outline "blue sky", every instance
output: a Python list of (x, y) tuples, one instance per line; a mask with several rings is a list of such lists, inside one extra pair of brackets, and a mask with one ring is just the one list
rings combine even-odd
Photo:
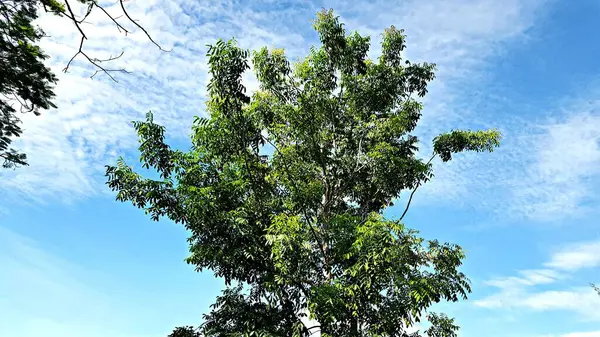
[[(377, 56), (378, 35), (390, 24), (405, 29), (408, 36), (408, 58), (438, 63), (438, 75), (425, 101), (424, 117), (418, 130), (425, 156), (432, 136), (452, 128), (498, 127), (505, 135), (502, 147), (494, 154), (460, 155), (450, 164), (435, 163), (436, 179), (419, 192), (406, 220), (407, 226), (421, 230), (423, 236), (458, 243), (468, 250), (464, 270), (473, 282), (473, 293), (468, 301), (437, 306), (457, 318), (463, 336), (558, 337), (600, 337), (600, 299), (587, 284), (600, 279), (600, 188), (600, 64), (597, 60), (600, 49), (600, 1), (535, 0), (323, 1), (132, 1), (127, 2), (132, 14), (166, 47), (175, 46), (173, 53), (160, 53), (138, 33), (121, 38), (110, 22), (98, 16), (88, 28), (88, 49), (99, 56), (126, 50), (121, 64), (135, 73), (118, 77), (119, 83), (87, 78), (92, 72), (83, 61), (75, 64), (68, 74), (59, 72), (77, 47), (77, 33), (71, 25), (51, 17), (41, 17), (40, 23), (52, 37), (43, 43), (61, 80), (56, 90), (59, 109), (38, 117), (24, 116), (24, 136), (16, 145), (28, 152), (31, 166), (14, 171), (0, 171), (0, 335), (10, 337), (105, 337), (164, 336), (176, 325), (198, 323), (223, 284), (208, 273), (199, 274), (182, 261), (187, 255), (186, 234), (181, 227), (167, 221), (153, 222), (131, 205), (114, 202), (114, 195), (104, 187), (104, 167), (120, 155), (135, 161), (135, 136), (129, 122), (153, 110), (157, 121), (167, 126), (170, 140), (177, 146), (186, 146), (193, 115), (202, 115), (207, 70), (204, 56), (207, 43), (233, 36), (246, 48), (266, 46), (284, 47), (292, 57), (302, 56), (317, 39), (309, 23), (321, 6), (334, 7), (349, 29), (374, 36), (372, 55)], [(245, 81), (250, 89), (256, 88), (256, 81), (249, 75)], [(400, 206), (387, 211), (391, 217), (400, 213)]]

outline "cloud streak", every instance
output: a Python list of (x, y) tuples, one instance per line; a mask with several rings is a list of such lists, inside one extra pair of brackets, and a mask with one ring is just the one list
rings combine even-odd
[[(600, 296), (589, 287), (576, 287), (564, 289), (557, 289), (556, 283), (573, 276), (576, 271), (600, 266), (600, 259), (597, 254), (600, 246), (600, 241), (579, 243), (566, 246), (552, 254), (548, 262), (544, 263), (545, 269), (520, 271), (518, 276), (514, 276), (490, 280), (486, 284), (500, 290), (498, 292), (473, 302), (475, 306), (491, 309), (509, 309), (513, 308), (527, 309), (535, 311), (554, 311), (558, 310), (576, 313), (580, 317), (587, 320), (600, 321), (600, 313), (597, 309), (600, 305)], [(538, 291), (538, 286), (549, 285), (556, 289)]]
[(589, 332), (579, 332), (569, 333), (561, 335), (561, 337), (600, 337), (600, 331), (591, 331)]
[(592, 241), (590, 242), (586, 242), (570, 245), (554, 253), (550, 261), (545, 264), (545, 266), (568, 271), (574, 271), (585, 268), (591, 268), (600, 266), (600, 241)]
[[(13, 172), (1, 171), (0, 188), (13, 201), (28, 199), (36, 202), (61, 201), (72, 202), (106, 192), (103, 186), (104, 164), (113, 163), (118, 154), (130, 155), (136, 146), (135, 135), (129, 121), (141, 119), (148, 110), (154, 110), (157, 122), (167, 126), (169, 138), (179, 144), (186, 144), (192, 116), (204, 114), (205, 86), (208, 80), (205, 53), (207, 45), (221, 38), (236, 37), (242, 47), (252, 49), (264, 46), (284, 47), (293, 59), (305, 54), (311, 44), (316, 44), (316, 34), (310, 29), (310, 22), (323, 4), (307, 2), (237, 1), (198, 1), (184, 0), (164, 2), (153, 1), (127, 1), (132, 17), (145, 27), (162, 46), (175, 49), (170, 53), (161, 52), (138, 30), (126, 37), (119, 35), (112, 23), (102, 16), (92, 17), (93, 25), (85, 25), (90, 54), (101, 57), (125, 51), (125, 55), (113, 65), (133, 71), (132, 75), (118, 75), (119, 83), (112, 83), (105, 78), (87, 79), (94, 71), (82, 60), (76, 61), (68, 74), (60, 71), (76, 50), (78, 32), (67, 22), (51, 16), (41, 17), (40, 23), (52, 38), (44, 40), (43, 47), (52, 57), (51, 63), (60, 80), (56, 90), (59, 109), (45, 112), (41, 117), (24, 116), (24, 136), (14, 144), (29, 154), (31, 166)], [(417, 130), (424, 140), (423, 153), (430, 151), (429, 139), (451, 128), (474, 128), (498, 126), (505, 134), (504, 146), (496, 154), (479, 156), (461, 155), (453, 164), (436, 166), (436, 179), (419, 193), (418, 202), (450, 202), (488, 212), (492, 209), (520, 218), (553, 219), (575, 215), (596, 197), (593, 188), (586, 184), (597, 172), (599, 151), (595, 143), (600, 119), (596, 117), (596, 106), (574, 107), (558, 115), (560, 120), (542, 125), (508, 116), (496, 117), (492, 95), (472, 88), (485, 81), (488, 61), (501, 56), (506, 44), (527, 39), (527, 33), (551, 1), (535, 0), (501, 2), (489, 0), (405, 1), (394, 3), (372, 1), (349, 6), (342, 2), (326, 3), (339, 13), (350, 31), (355, 30), (373, 37), (373, 56), (378, 53), (379, 34), (391, 24), (405, 29), (408, 36), (408, 57), (416, 61), (428, 61), (438, 63), (438, 76), (425, 100), (423, 123)], [(586, 132), (566, 142), (566, 135), (582, 126), (587, 126)], [(257, 86), (251, 75), (246, 77), (249, 87)], [(575, 171), (568, 168), (573, 160), (579, 164)], [(117, 8), (109, 7), (110, 13), (117, 13)], [(570, 156), (558, 156), (566, 151)]]
[[(528, 220), (557, 224), (568, 218), (573, 219), (580, 218), (598, 210), (600, 165), (600, 101), (589, 99), (596, 96), (593, 90), (565, 102), (565, 98), (557, 99), (555, 111), (535, 111), (529, 119), (508, 114), (500, 115), (493, 109), (473, 117), (472, 124), (484, 128), (497, 127), (504, 135), (501, 147), (491, 154), (462, 154), (448, 164), (437, 163), (436, 178), (426, 198), (437, 202), (468, 205), (474, 209), (493, 213), (502, 221)], [(469, 124), (464, 124), (464, 118), (458, 118), (450, 124), (469, 128)]]

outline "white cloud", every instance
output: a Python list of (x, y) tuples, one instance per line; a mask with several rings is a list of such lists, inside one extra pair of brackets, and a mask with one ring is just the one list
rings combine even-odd
[(600, 337), (600, 331), (589, 331), (587, 332), (575, 332), (559, 334), (550, 334), (538, 335), (534, 337)]
[(546, 269), (540, 269), (536, 270), (527, 270), (519, 271), (520, 276), (514, 276), (506, 278), (490, 280), (485, 283), (488, 285), (503, 289), (517, 288), (527, 286), (533, 286), (537, 285), (554, 283), (556, 281), (564, 277), (564, 276), (554, 270)]
[[(600, 241), (570, 245), (553, 254), (548, 262), (543, 265), (549, 269), (519, 271), (520, 276), (514, 276), (490, 280), (485, 284), (498, 288), (499, 292), (474, 301), (475, 306), (493, 309), (506, 308), (518, 308), (539, 311), (549, 311), (556, 310), (575, 312), (582, 318), (596, 321), (600, 321), (600, 297), (591, 287), (573, 287), (565, 289), (558, 289), (556, 283), (573, 275), (573, 272), (583, 268), (592, 268), (600, 265), (595, 249), (600, 245)], [(538, 286), (545, 285), (553, 286), (555, 289), (540, 291)]]
[(562, 311), (576, 313), (581, 319), (597, 321), (600, 321), (600, 313), (597, 309), (600, 305), (600, 298), (590, 287), (584, 288), (574, 288), (566, 290), (560, 290), (532, 292), (526, 290), (522, 288), (504, 289), (498, 293), (479, 300), (474, 301), (474, 305), (479, 307), (491, 309), (525, 309), (542, 312), (551, 311)]
[(600, 319), (600, 313), (597, 312), (598, 305), (600, 305), (600, 298), (588, 287), (583, 288), (577, 288), (570, 290), (554, 291), (544, 291), (526, 296), (519, 301), (519, 305), (536, 310), (569, 310), (581, 313), (583, 315)]
[[(29, 154), (31, 166), (11, 172), (1, 171), (0, 187), (11, 199), (20, 200), (25, 196), (38, 202), (61, 200), (69, 202), (102, 192), (104, 165), (136, 147), (135, 137), (129, 121), (141, 119), (147, 110), (155, 111), (157, 121), (167, 125), (169, 136), (185, 142), (192, 115), (202, 114), (207, 72), (204, 47), (218, 38), (235, 36), (243, 47), (284, 46), (292, 57), (301, 56), (316, 39), (308, 24), (318, 7), (307, 3), (289, 8), (270, 8), (259, 2), (235, 6), (228, 2), (211, 1), (201, 4), (194, 1), (144, 2), (128, 1), (131, 15), (147, 28), (161, 45), (174, 48), (172, 53), (161, 53), (138, 31), (126, 37), (119, 34), (111, 22), (99, 15), (91, 18), (95, 25), (85, 25), (90, 54), (101, 58), (125, 50), (125, 56), (113, 65), (134, 71), (133, 75), (118, 75), (119, 83), (111, 83), (105, 77), (90, 81), (87, 77), (94, 71), (80, 58), (66, 75), (60, 71), (76, 50), (78, 33), (70, 23), (52, 16), (44, 16), (39, 22), (52, 37), (44, 42), (43, 47), (52, 57), (51, 62), (60, 79), (56, 90), (59, 109), (45, 112), (41, 117), (24, 115), (24, 136), (14, 144)], [(522, 120), (501, 118), (489, 119), (475, 113), (480, 100), (491, 101), (493, 97), (470, 97), (468, 105), (462, 101), (464, 83), (476, 82), (486, 73), (481, 71), (487, 57), (501, 53), (502, 42), (516, 38), (523, 40), (547, 1), (537, 0), (500, 2), (488, 0), (458, 1), (406, 2), (396, 6), (377, 1), (365, 3), (359, 12), (341, 3), (329, 4), (341, 14), (349, 29), (373, 35), (374, 54), (377, 50), (378, 35), (384, 27), (393, 24), (406, 29), (409, 39), (408, 55), (415, 59), (436, 62), (440, 70), (425, 101), (425, 113), (419, 131), (426, 143), (433, 136), (452, 127), (497, 126), (506, 134), (502, 147), (493, 155), (463, 155), (452, 163), (436, 166), (436, 179), (422, 188), (416, 200), (438, 202), (442, 199), (455, 204), (496, 212), (501, 216), (547, 220), (559, 220), (567, 216), (580, 216), (599, 200), (594, 183), (600, 168), (598, 101), (563, 105), (555, 120), (538, 125)], [(251, 88), (257, 87), (254, 78), (249, 74), (245, 80)], [(110, 13), (118, 13), (117, 6), (109, 6)]]
[(598, 200), (598, 196), (596, 186), (598, 182), (597, 178), (600, 173), (600, 115), (598, 115), (600, 105), (577, 104), (570, 107), (566, 117), (561, 120), (542, 125), (542, 133), (532, 139), (533, 159), (528, 166), (523, 180), (527, 182), (512, 192), (515, 199), (515, 209), (519, 208), (529, 216), (544, 219), (552, 219), (562, 215), (581, 216), (587, 212), (591, 200)]
[[(114, 67), (125, 67), (135, 73), (131, 75), (118, 75), (119, 84), (112, 83), (104, 77), (93, 80), (86, 78), (94, 71), (80, 58), (66, 75), (60, 72), (77, 47), (79, 32), (67, 21), (46, 15), (39, 21), (51, 37), (42, 46), (52, 57), (51, 62), (60, 79), (56, 90), (59, 109), (45, 112), (41, 117), (24, 116), (24, 136), (14, 144), (29, 154), (31, 166), (12, 172), (1, 172), (0, 188), (17, 201), (24, 195), (37, 201), (60, 200), (72, 201), (102, 192), (104, 164), (113, 162), (115, 157), (135, 148), (135, 138), (129, 121), (143, 118), (144, 113), (151, 109), (155, 112), (157, 121), (166, 125), (171, 138), (186, 140), (192, 116), (204, 112), (203, 97), (207, 78), (205, 58), (206, 44), (213, 43), (219, 38), (235, 36), (244, 48), (257, 48), (265, 45), (285, 47), (292, 57), (303, 55), (317, 38), (309, 25), (320, 5), (303, 2), (288, 7), (274, 6), (268, 1), (233, 3), (229, 1), (202, 1), (181, 0), (164, 2), (154, 1), (127, 1), (131, 16), (146, 28), (158, 42), (166, 48), (175, 47), (172, 53), (162, 53), (138, 30), (126, 37), (120, 35), (109, 20), (98, 15), (91, 18), (93, 25), (85, 25), (87, 36), (86, 47), (93, 56), (104, 57), (125, 50), (123, 58), (114, 63)], [(499, 2), (488, 0), (457, 0), (450, 2), (438, 0), (431, 2), (411, 1), (398, 4), (380, 1), (371, 1), (349, 7), (342, 2), (327, 3), (341, 14), (349, 29), (372, 34), (376, 51), (378, 38), (384, 27), (394, 24), (405, 29), (409, 37), (409, 55), (414, 58), (436, 62), (439, 66), (438, 78), (432, 87), (424, 122), (430, 126), (422, 131), (430, 136), (448, 125), (442, 122), (450, 117), (443, 110), (453, 104), (453, 95), (461, 95), (446, 88), (454, 81), (474, 76), (487, 55), (498, 52), (502, 41), (521, 36), (533, 23), (538, 10), (546, 1), (539, 0)], [(118, 7), (109, 5), (110, 13), (118, 13)]]
[[(597, 96), (597, 91), (593, 90), (567, 101), (563, 98), (557, 100), (557, 108), (536, 118), (526, 119), (512, 115), (500, 115), (492, 109), (491, 113), (482, 112), (479, 116), (465, 115), (481, 128), (497, 127), (504, 134), (501, 146), (493, 154), (462, 154), (449, 164), (436, 163), (436, 174), (429, 199), (438, 202), (446, 202), (494, 213), (502, 221), (524, 219), (557, 224), (565, 223), (565, 219), (581, 218), (593, 211), (597, 211), (600, 199), (600, 125), (600, 101), (586, 99)], [(463, 126), (465, 118), (448, 121), (447, 125)], [(541, 114), (539, 110), (531, 114)], [(478, 105), (476, 101), (470, 104)]]
[(546, 266), (562, 270), (573, 271), (583, 268), (588, 268), (600, 266), (600, 241), (594, 241), (590, 242), (586, 242), (567, 246), (555, 253), (553, 255), (550, 261), (545, 264)]
[[(316, 37), (309, 24), (319, 6), (306, 3), (287, 8), (270, 6), (261, 2), (234, 5), (226, 1), (197, 2), (193, 1), (145, 2), (128, 1), (131, 15), (147, 28), (161, 45), (174, 48), (172, 53), (161, 53), (138, 31), (126, 37), (119, 35), (112, 23), (100, 16), (90, 18), (96, 24), (84, 26), (90, 39), (85, 43), (95, 57), (107, 56), (125, 50), (125, 55), (113, 65), (134, 71), (132, 75), (118, 75), (119, 83), (112, 83), (105, 78), (91, 80), (86, 77), (94, 71), (80, 59), (66, 75), (60, 71), (76, 50), (78, 33), (67, 21), (46, 15), (39, 21), (52, 37), (42, 45), (52, 57), (52, 64), (60, 79), (56, 92), (59, 109), (45, 112), (41, 117), (24, 115), (24, 136), (14, 144), (29, 154), (31, 166), (13, 172), (1, 171), (0, 188), (16, 201), (24, 195), (39, 202), (59, 199), (67, 202), (98, 194), (103, 188), (104, 165), (136, 148), (135, 137), (129, 121), (141, 119), (149, 109), (155, 112), (157, 121), (167, 125), (170, 138), (186, 142), (192, 116), (204, 113), (204, 91), (208, 80), (205, 54), (205, 45), (234, 35), (243, 47), (283, 46), (293, 58), (304, 54)], [(391, 7), (387, 2), (375, 1), (350, 7), (341, 2), (328, 4), (340, 13), (348, 29), (372, 35), (374, 54), (378, 49), (379, 35), (384, 27), (393, 24), (406, 29), (409, 47), (406, 52), (410, 58), (437, 62), (438, 76), (425, 100), (424, 118), (418, 130), (424, 141), (423, 150), (428, 151), (430, 138), (451, 128), (499, 127), (505, 136), (502, 147), (494, 154), (464, 155), (449, 164), (436, 163), (436, 178), (419, 192), (415, 201), (451, 202), (455, 205), (495, 212), (502, 217), (558, 221), (568, 216), (580, 216), (595, 205), (598, 197), (594, 183), (600, 170), (598, 102), (563, 104), (555, 119), (540, 124), (505, 116), (491, 118), (491, 114), (479, 113), (484, 100), (487, 107), (503, 97), (472, 96), (465, 102), (465, 85), (476, 83), (483, 77), (487, 57), (498, 55), (506, 41), (526, 40), (528, 31), (549, 2), (541, 0), (499, 2), (490, 0), (459, 0), (430, 2), (409, 1)], [(256, 80), (249, 74), (244, 78), (251, 89), (256, 87)], [(119, 10), (113, 6), (108, 9), (115, 14)], [(47, 179), (50, 171), (54, 179)]]
[(600, 337), (600, 331), (591, 331), (589, 332), (579, 332), (569, 333), (561, 335), (561, 337)]

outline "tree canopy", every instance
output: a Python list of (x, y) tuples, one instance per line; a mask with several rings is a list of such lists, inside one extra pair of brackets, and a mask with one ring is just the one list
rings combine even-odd
[[(427, 92), (427, 84), (434, 79), (435, 64), (416, 64), (404, 59), (405, 34), (393, 26), (383, 33), (380, 56), (375, 61), (367, 58), (371, 38), (355, 33), (348, 34), (332, 11), (321, 11), (313, 24), (322, 46), (310, 48), (309, 55), (292, 65), (281, 49), (261, 49), (251, 54), (237, 46), (234, 40), (218, 42), (207, 50), (211, 79), (208, 86), (207, 117), (197, 117), (193, 124), (190, 151), (175, 150), (164, 142), (165, 128), (155, 123), (151, 112), (145, 121), (133, 122), (139, 138), (142, 167), (156, 170), (160, 179), (144, 177), (121, 159), (113, 166), (107, 166), (108, 184), (120, 201), (128, 201), (157, 220), (164, 217), (183, 224), (190, 234), (188, 263), (224, 279), (227, 286), (211, 307), (197, 333), (207, 336), (308, 336), (318, 331), (323, 336), (421, 336), (419, 332), (408, 335), (407, 329), (426, 317), (432, 326), (423, 333), (429, 336), (455, 336), (459, 327), (448, 316), (427, 311), (435, 302), (464, 300), (470, 291), (468, 278), (459, 270), (465, 254), (459, 245), (424, 239), (403, 224), (404, 214), (396, 219), (385, 218), (382, 212), (404, 193), (410, 194), (433, 177), (432, 158), (439, 157), (444, 163), (461, 151), (491, 151), (499, 145), (500, 133), (494, 130), (475, 131), (454, 130), (433, 139), (433, 153), (430, 161), (418, 158), (419, 140), (414, 134), (423, 107), (419, 101)], [(242, 82), (242, 74), (249, 69), (250, 58), (261, 89), (249, 97)], [(196, 333), (187, 328), (178, 332)]]
[[(84, 42), (88, 39), (82, 25), (93, 11), (98, 10), (107, 16), (115, 25), (119, 32), (126, 33), (130, 32), (101, 6), (97, 0), (82, 0), (70, 1), (85, 6), (86, 10), (85, 15), (77, 17), (69, 0), (0, 0), (0, 95), (0, 157), (3, 161), (2, 166), (6, 168), (27, 165), (26, 155), (10, 147), (14, 138), (22, 136), (20, 113), (33, 113), (38, 116), (41, 110), (57, 107), (54, 103), (54, 86), (57, 82), (57, 78), (45, 63), (49, 56), (39, 47), (40, 40), (45, 36), (44, 31), (33, 23), (41, 10), (60, 16), (73, 23), (80, 35), (79, 49), (65, 67), (66, 73), (74, 58), (81, 56), (95, 67), (92, 77), (99, 73), (105, 74), (114, 80), (113, 72), (128, 72), (124, 69), (113, 69), (105, 67), (105, 63), (120, 58), (123, 54), (103, 59), (88, 55), (84, 49)], [(135, 26), (143, 31), (153, 43), (163, 50), (150, 36), (145, 29), (130, 16), (123, 4), (123, 0), (118, 0), (125, 18)]]
[(182, 327), (178, 327), (173, 330), (172, 333), (167, 336), (168, 337), (201, 337), (200, 333), (194, 327), (190, 326), (186, 326)]

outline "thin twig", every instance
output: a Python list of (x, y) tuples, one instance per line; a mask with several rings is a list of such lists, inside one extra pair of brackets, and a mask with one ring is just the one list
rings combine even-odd
[(115, 60), (123, 56), (124, 52), (123, 50), (119, 55), (113, 57), (112, 54), (109, 58), (105, 59), (100, 59), (94, 58), (93, 60), (97, 62), (106, 62), (110, 61)]
[(117, 19), (122, 16), (117, 17), (113, 17), (101, 6), (100, 6), (96, 3), (94, 3), (94, 5), (104, 12), (106, 15), (108, 17), (114, 22), (118, 29), (120, 33), (122, 29), (126, 36), (129, 32), (126, 28), (121, 25), (117, 20)]
[(112, 56), (106, 59), (90, 58), (83, 50), (83, 44), (86, 37), (82, 36), (78, 50), (69, 61), (66, 66), (63, 70), (63, 72), (67, 72), (71, 64), (76, 57), (81, 54), (93, 65), (98, 68), (89, 78), (94, 78), (98, 73), (102, 72), (109, 76), (114, 82), (119, 82), (111, 74), (111, 72), (120, 72), (129, 74), (130, 72), (124, 69), (107, 69), (97, 63), (100, 63), (110, 61), (120, 58), (124, 53), (123, 51), (117, 56), (114, 57)]
[(137, 20), (132, 19), (126, 9), (125, 9), (123, 0), (119, 0), (119, 2), (123, 11), (123, 12), (128, 19), (135, 25), (145, 33), (149, 40), (161, 50), (161, 51), (168, 52), (172, 51), (172, 49), (168, 51), (162, 48), (159, 44), (155, 42), (148, 32), (140, 25), (135, 21)]
[(81, 24), (87, 17), (91, 14), (93, 6), (96, 3), (94, 2), (93, 2), (88, 5), (88, 9), (87, 9), (86, 13), (82, 19), (78, 21), (77, 22)]
[(25, 108), (26, 110), (25, 112), (30, 112), (34, 110), (35, 108), (33, 104), (31, 106), (27, 105), (26, 101), (21, 101), (16, 93), (13, 92), (14, 99), (20, 104), (20, 108), (19, 109), (22, 114), (24, 111), (23, 109)]
[(63, 70), (63, 72), (67, 72), (72, 62), (75, 58), (81, 51), (83, 45), (84, 39), (85, 41), (85, 36), (82, 36), (79, 47), (79, 51), (75, 54), (72, 57), (67, 64)]

